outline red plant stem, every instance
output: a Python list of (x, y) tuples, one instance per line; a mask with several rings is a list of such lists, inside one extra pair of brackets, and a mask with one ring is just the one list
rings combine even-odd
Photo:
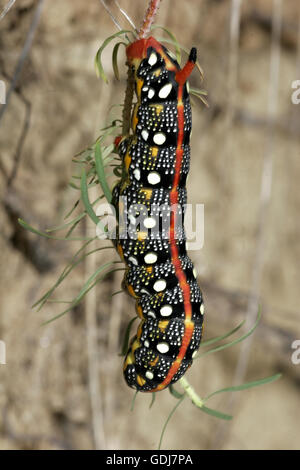
[(154, 20), (160, 4), (161, 0), (150, 0), (149, 6), (144, 19), (143, 23), (139, 32), (138, 37), (140, 39), (144, 38), (149, 34), (151, 26)]

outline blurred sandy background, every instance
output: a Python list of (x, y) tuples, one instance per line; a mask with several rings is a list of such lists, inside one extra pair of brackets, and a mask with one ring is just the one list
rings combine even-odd
[[(93, 62), (97, 49), (116, 29), (99, 0), (45, 0), (34, 39), (15, 89), (0, 123), (1, 154), (0, 253), (0, 339), (6, 342), (7, 365), (0, 365), (0, 449), (90, 449), (94, 448), (127, 449), (156, 449), (164, 421), (176, 401), (167, 391), (161, 392), (149, 411), (150, 396), (138, 394), (133, 413), (130, 408), (134, 392), (126, 386), (122, 376), (121, 339), (129, 319), (134, 315), (133, 302), (123, 294), (111, 297), (112, 293), (120, 289), (120, 274), (114, 274), (92, 291), (82, 304), (64, 317), (44, 327), (41, 323), (61, 311), (64, 305), (51, 303), (38, 313), (30, 307), (54, 282), (81, 243), (46, 240), (25, 232), (16, 222), (18, 216), (40, 229), (60, 224), (79, 194), (67, 185), (74, 171), (73, 156), (92, 142), (106, 123), (109, 106), (123, 101), (126, 73), (124, 65), (120, 83), (114, 79), (111, 63), (112, 48), (106, 49), (103, 58), (109, 81), (108, 86), (96, 77)], [(185, 400), (169, 423), (163, 447), (173, 449), (299, 449), (300, 397), (300, 366), (291, 363), (292, 341), (300, 339), (299, 310), (300, 107), (291, 103), (291, 82), (300, 78), (300, 8), (298, 0), (244, 0), (242, 4), (239, 39), (229, 29), (234, 19), (231, 0), (163, 0), (156, 22), (169, 28), (187, 48), (196, 45), (205, 76), (204, 84), (194, 72), (191, 84), (208, 90), (209, 110), (194, 100), (191, 172), (188, 185), (189, 202), (205, 204), (205, 244), (203, 250), (190, 253), (198, 271), (206, 302), (205, 339), (226, 333), (245, 317), (252, 294), (262, 307), (262, 320), (251, 342), (243, 380), (248, 381), (281, 372), (283, 376), (278, 382), (240, 393), (231, 408), (228, 395), (218, 395), (208, 405), (234, 415), (233, 422), (223, 424), (215, 418), (207, 416)], [(0, 24), (0, 78), (9, 88), (39, 2), (31, 0), (18, 0)], [(194, 364), (187, 377), (201, 396), (233, 383), (237, 364), (245, 350), (238, 345)], [(54, 298), (71, 300), (88, 276), (101, 263), (117, 258), (111, 250), (94, 256), (74, 271)], [(120, 0), (120, 4), (139, 27), (146, 7), (145, 0)], [(264, 207), (261, 198), (261, 181), (267, 164), (273, 165), (271, 198)], [(129, 27), (115, 7), (114, 12), (123, 27)], [(82, 224), (82, 235), (93, 229)], [(271, 56), (273, 71), (270, 78)]]

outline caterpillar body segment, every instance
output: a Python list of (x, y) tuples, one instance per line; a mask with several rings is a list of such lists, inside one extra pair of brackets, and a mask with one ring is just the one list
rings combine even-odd
[(186, 180), (189, 169), (190, 155), (191, 109), (187, 81), (196, 61), (196, 48), (192, 49), (187, 64), (181, 69), (165, 47), (151, 37), (138, 40), (127, 47), (128, 66), (134, 68), (135, 87), (137, 102), (132, 113), (132, 134), (116, 139), (115, 143), (123, 163), (123, 172), (121, 180), (113, 189), (113, 202), (125, 219), (120, 223), (116, 248), (127, 265), (122, 287), (136, 299), (136, 311), (141, 320), (136, 336), (132, 339), (124, 363), (124, 375), (128, 385), (140, 391), (151, 392), (162, 390), (179, 379), (192, 364), (193, 356), (200, 346), (204, 309), (202, 295), (196, 279), (196, 274), (192, 263), (187, 254), (184, 229), (184, 206), (186, 202)]

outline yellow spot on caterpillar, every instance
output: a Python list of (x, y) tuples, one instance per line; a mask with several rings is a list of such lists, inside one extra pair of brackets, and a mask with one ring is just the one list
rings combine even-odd
[(130, 351), (130, 352), (127, 356), (124, 362), (123, 369), (125, 371), (128, 365), (133, 364), (134, 362), (134, 357), (132, 351)]
[(137, 382), (139, 386), (143, 386), (145, 384), (146, 380), (142, 377), (139, 375), (137, 375)]
[(155, 356), (157, 357), (152, 361), (149, 362), (149, 366), (150, 365), (154, 367), (157, 363), (159, 359), (159, 356)]
[(128, 171), (131, 161), (131, 157), (128, 152), (127, 152), (124, 159), (124, 164), (127, 174), (128, 172)]
[(142, 188), (141, 191), (142, 192), (146, 195), (145, 196), (146, 200), (150, 200), (152, 195), (152, 189)]
[(169, 323), (169, 320), (162, 320), (164, 321), (159, 321), (158, 326), (159, 329), (163, 332), (164, 332)]
[(142, 330), (143, 322), (141, 322), (138, 328), (137, 333), (137, 337), (139, 340), (142, 334)]
[(162, 113), (164, 108), (163, 105), (155, 105), (155, 107), (156, 115), (158, 116)]
[(158, 147), (152, 147), (152, 155), (153, 157), (157, 157), (158, 153)]
[(137, 296), (132, 286), (130, 285), (126, 285), (126, 288), (129, 294), (130, 296), (131, 294), (131, 296), (136, 298)]
[(143, 311), (141, 305), (136, 305), (136, 311), (139, 317), (143, 319), (144, 319)]
[(145, 240), (147, 237), (147, 232), (145, 232), (139, 231), (141, 232), (137, 232), (137, 239), (140, 241)]
[(121, 259), (124, 260), (124, 256), (123, 251), (121, 244), (118, 244), (117, 246), (117, 250), (119, 254)]

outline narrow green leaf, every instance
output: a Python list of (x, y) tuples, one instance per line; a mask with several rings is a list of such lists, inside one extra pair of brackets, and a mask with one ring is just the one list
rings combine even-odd
[(123, 35), (127, 35), (125, 34), (132, 32), (128, 30), (123, 30), (114, 34), (106, 39), (98, 50), (96, 54), (95, 61), (96, 72), (98, 76), (102, 78), (108, 84), (108, 80), (106, 75), (105, 74), (104, 69), (102, 65), (101, 56), (103, 51), (108, 44), (114, 39)]
[(74, 307), (80, 303), (80, 302), (85, 296), (97, 283), (105, 278), (108, 274), (121, 270), (121, 269), (110, 270), (103, 275), (99, 277), (97, 277), (101, 271), (110, 265), (114, 264), (114, 262), (110, 263), (107, 263), (99, 268), (98, 269), (88, 280), (84, 285), (77, 296), (76, 296), (72, 302), (72, 303), (69, 308), (68, 308), (59, 314), (47, 321), (43, 323), (42, 324), (42, 325), (46, 325), (56, 320), (64, 315), (74, 308)]
[(118, 61), (117, 58), (120, 45), (124, 45), (125, 47), (127, 46), (125, 42), (117, 42), (119, 43), (115, 44), (112, 55), (112, 63), (115, 76), (117, 80), (120, 80), (118, 65)]
[(171, 44), (173, 44), (176, 50), (176, 58), (179, 65), (180, 65), (181, 61), (181, 48), (174, 34), (168, 29), (160, 25), (154, 25), (150, 28), (153, 29), (160, 29), (167, 33), (168, 35), (171, 39)]
[(18, 222), (22, 227), (31, 232), (35, 234), (49, 239), (67, 241), (91, 240), (91, 238), (89, 237), (76, 237), (72, 238), (64, 237), (58, 237), (50, 235), (44, 232), (38, 230), (33, 227), (20, 218), (18, 218)]
[(205, 406), (200, 407), (202, 408), (198, 408), (202, 411), (210, 415), (220, 419), (226, 420), (230, 420), (234, 417), (233, 416), (223, 413), (217, 410), (212, 409)]
[(152, 392), (152, 397), (150, 405), (149, 404), (149, 409), (151, 409), (155, 401), (156, 397), (156, 393), (154, 392)]
[(176, 390), (172, 384), (170, 384), (168, 388), (170, 393), (177, 399), (179, 399), (183, 397), (184, 395), (184, 393), (181, 393)]
[(233, 341), (209, 350), (203, 353), (196, 356), (195, 359), (201, 358), (209, 354), (223, 350), (228, 348), (239, 343), (244, 340), (253, 333), (253, 332), (256, 328), (259, 322), (261, 316), (259, 311), (258, 314), (257, 319), (254, 325), (249, 332), (237, 339)]
[(86, 178), (86, 174), (84, 170), (82, 171), (81, 184), (81, 194), (83, 203), (85, 207), (87, 213), (90, 217), (91, 219), (96, 225), (101, 227), (101, 230), (105, 230), (103, 225), (100, 221), (93, 208), (89, 200), (87, 185)]
[(230, 331), (224, 335), (209, 339), (210, 340), (202, 341), (201, 343), (201, 347), (205, 347), (216, 342), (218, 342), (230, 336), (236, 332), (244, 325), (245, 321), (244, 319), (240, 324)]
[(90, 240), (86, 243), (82, 247), (67, 265), (64, 269), (54, 285), (31, 307), (34, 308), (39, 305), (38, 312), (48, 300), (49, 298), (64, 280), (72, 271), (77, 266), (88, 256), (96, 252), (101, 251), (105, 249), (113, 249), (113, 246), (108, 246), (102, 247), (92, 250), (87, 253), (83, 254), (80, 258), (77, 259), (77, 255), (92, 241), (96, 238)]
[(135, 402), (138, 392), (139, 391), (136, 391), (133, 397), (130, 410), (132, 412), (134, 409)]
[(112, 194), (106, 180), (102, 157), (100, 145), (98, 141), (95, 146), (95, 162), (98, 179), (104, 194), (109, 204), (111, 202), (112, 198)]
[[(202, 80), (204, 75), (203, 72), (202, 67), (201, 67), (199, 62), (197, 60), (195, 64), (199, 72), (199, 73)], [(165, 38), (159, 37), (161, 38), (156, 38), (157, 40), (161, 42), (165, 42), (171, 44), (175, 45), (174, 44), (172, 40), (169, 40)], [(190, 52), (187, 48), (183, 47), (179, 42), (180, 49), (184, 51), (188, 56)]]
[(206, 401), (210, 398), (217, 394), (225, 392), (229, 392), (240, 391), (248, 389), (262, 385), (273, 382), (273, 381), (277, 380), (283, 375), (279, 373), (272, 376), (262, 379), (250, 382), (236, 386), (233, 386), (221, 389), (214, 392), (204, 398), (204, 401)]
[(182, 402), (184, 400), (185, 396), (184, 394), (183, 397), (180, 399), (178, 401), (171, 411), (163, 427), (160, 438), (158, 448), (159, 451), (161, 448), (162, 442), (166, 429), (167, 426), (171, 418), (175, 412), (176, 410)]

